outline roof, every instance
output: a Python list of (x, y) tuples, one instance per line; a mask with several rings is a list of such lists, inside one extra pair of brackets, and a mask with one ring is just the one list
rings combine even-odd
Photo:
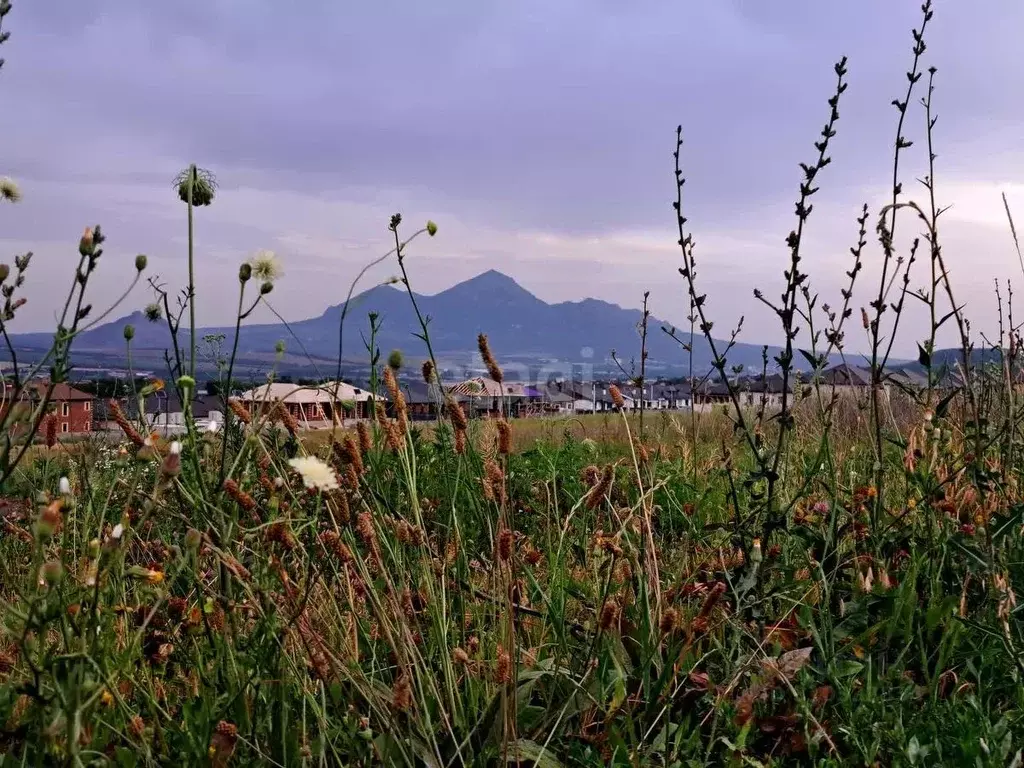
[[(95, 397), (91, 394), (77, 389), (65, 383), (57, 383), (54, 386), (51, 396), (51, 401), (91, 401)], [(31, 390), (34, 396), (41, 397), (49, 385), (49, 382), (45, 380), (30, 382), (26, 384), (26, 389)]]
[[(166, 414), (183, 412), (181, 401), (177, 393), (165, 390), (146, 397), (144, 405), (146, 414)], [(224, 411), (224, 401), (218, 396), (197, 393), (192, 398), (192, 415), (197, 418), (207, 418), (211, 411)]]
[(341, 401), (351, 401), (360, 402), (372, 399), (372, 393), (366, 388), (357, 387), (349, 383), (342, 381), (329, 381), (320, 385), (321, 389), (326, 390), (331, 397)]
[(291, 404), (328, 404), (335, 401), (361, 401), (370, 399), (370, 392), (341, 381), (329, 382), (319, 385), (302, 385), (276, 382), (263, 385), (244, 392), (239, 396), (240, 400), (247, 402), (272, 402), (279, 401)]
[(523, 396), (523, 384), (500, 384), (492, 379), (483, 377), (475, 377), (449, 387), (451, 393), (468, 397), (488, 397)]
[(851, 365), (847, 363), (842, 363), (826, 370), (821, 374), (822, 381), (829, 384), (843, 386), (870, 386), (871, 380), (871, 373), (869, 369)]

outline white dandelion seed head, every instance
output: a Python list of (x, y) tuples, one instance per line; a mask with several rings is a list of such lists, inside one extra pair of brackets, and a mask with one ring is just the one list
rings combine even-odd
[(179, 455), (181, 452), (181, 443), (178, 441), (173, 441), (169, 447), (170, 453), (173, 455)]
[(269, 250), (259, 250), (248, 262), (251, 269), (252, 277), (261, 282), (267, 282), (271, 283), (283, 276), (283, 271), (280, 262), (275, 253)]
[(22, 195), (19, 187), (15, 181), (8, 177), (0, 177), (0, 198), (16, 204), (21, 200)]
[(338, 480), (332, 468), (316, 457), (310, 456), (289, 459), (289, 466), (301, 476), (304, 484), (307, 488), (322, 491), (334, 490), (339, 488)]
[(119, 523), (113, 527), (111, 534), (112, 539), (118, 540), (122, 537), (124, 530), (123, 524)]
[(59, 488), (61, 495), (67, 496), (71, 494), (71, 487), (68, 477), (61, 477), (59, 481)]
[(210, 420), (206, 427), (206, 432), (210, 434), (214, 434), (218, 432), (220, 426), (218, 421)]

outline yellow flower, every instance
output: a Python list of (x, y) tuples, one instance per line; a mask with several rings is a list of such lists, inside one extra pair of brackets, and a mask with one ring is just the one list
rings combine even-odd
[(102, 693), (100, 699), (100, 703), (105, 707), (109, 707), (113, 706), (114, 702), (114, 698), (110, 691), (105, 689)]

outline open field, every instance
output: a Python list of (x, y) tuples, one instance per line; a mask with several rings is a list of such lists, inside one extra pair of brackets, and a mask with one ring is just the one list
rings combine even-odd
[[(388, 392), (390, 404), (351, 430), (304, 432), (281, 401), (255, 415), (231, 399), (222, 428), (201, 430), (184, 405), (185, 433), (177, 439), (156, 438), (112, 404), (116, 436), (63, 444), (51, 413), (53, 388), (71, 376), (71, 348), (96, 313), (86, 299), (100, 266), (104, 231), (85, 228), (52, 346), (38, 364), (4, 370), (0, 433), (0, 766), (522, 766), (979, 766), (1024, 766), (1024, 470), (1024, 341), (1009, 291), (997, 294), (998, 336), (989, 342), (970, 328), (939, 237), (931, 99), (936, 72), (922, 60), (932, 3), (924, 2), (906, 79), (898, 81), (890, 206), (861, 210), (836, 303), (821, 302), (806, 269), (804, 231), (820, 184), (827, 182), (847, 59), (835, 63), (835, 90), (821, 96), (825, 125), (802, 164), (794, 222), (772, 290), (754, 294), (777, 317), (776, 354), (762, 363), (779, 378), (778, 407), (756, 407), (737, 390), (729, 356), (740, 330), (713, 328), (685, 210), (682, 129), (676, 133), (674, 160), (680, 289), (690, 328), (677, 338), (681, 359), (702, 342), (714, 369), (692, 373), (713, 380), (725, 403), (711, 412), (627, 414), (619, 386), (607, 386), (614, 413), (577, 418), (469, 420), (451, 394), (438, 394), (436, 423), (413, 423), (398, 383), (404, 355), (377, 348), (380, 316), (364, 317), (372, 380)], [(166, 324), (168, 381), (139, 382), (141, 398), (169, 387), (187, 405), (197, 386), (194, 212), (213, 203), (218, 188), (212, 173), (190, 164), (174, 181), (188, 231), (188, 282), (180, 291), (152, 278), (145, 321)], [(408, 300), (427, 392), (441, 373), (404, 261), (420, 239), (439, 234), (433, 220), (411, 229), (397, 213), (387, 223), (388, 251), (358, 273), (387, 260)], [(282, 276), (273, 254), (261, 252), (240, 265), (217, 301), (237, 295), (235, 335)], [(896, 381), (886, 369), (908, 300), (928, 318), (913, 376)], [(819, 374), (855, 333), (868, 368), (863, 382), (825, 384)], [(0, 266), (2, 340), (16, 312), (31, 253)], [(627, 380), (643, 388), (649, 328), (646, 293)], [(923, 146), (927, 171), (914, 203), (904, 190), (902, 156)], [(481, 333), (476, 348), (492, 382), (502, 384), (501, 352)], [(232, 391), (237, 355), (216, 347), (220, 391)], [(913, 113), (926, 141), (907, 141), (903, 121)], [(127, 291), (143, 280), (148, 258), (139, 255)], [(21, 192), (4, 178), (0, 203), (16, 202)], [(26, 382), (46, 367), (50, 378), (30, 391)], [(137, 329), (126, 324), (122, 336), (129, 356)], [(879, 266), (867, 287), (861, 267)]]

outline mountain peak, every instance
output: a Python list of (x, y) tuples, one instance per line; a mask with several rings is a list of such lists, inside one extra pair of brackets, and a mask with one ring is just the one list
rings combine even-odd
[(494, 289), (496, 288), (525, 290), (514, 279), (509, 276), (494, 269), (490, 269), (461, 283), (460, 285), (467, 286), (472, 286), (477, 289), (482, 288)]

